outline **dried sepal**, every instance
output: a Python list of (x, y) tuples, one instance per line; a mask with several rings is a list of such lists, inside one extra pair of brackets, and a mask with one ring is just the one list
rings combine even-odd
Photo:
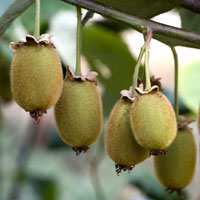
[(156, 85), (155, 85), (151, 87), (152, 88), (147, 91), (144, 90), (139, 87), (136, 87), (135, 89), (137, 93), (141, 95), (150, 93), (155, 91), (159, 91), (159, 87)]
[(131, 97), (132, 88), (131, 86), (129, 90), (123, 90), (120, 92), (121, 96), (122, 99), (126, 99), (131, 101), (132, 103), (134, 101), (134, 97)]
[(26, 35), (26, 37), (18, 41), (17, 43), (13, 42), (10, 43), (10, 49), (14, 52), (16, 52), (17, 48), (18, 48), (22, 46), (33, 46), (44, 45), (48, 45), (54, 48), (56, 47), (51, 42), (50, 40), (53, 35), (49, 34), (44, 34), (42, 35), (41, 35), (39, 40), (37, 40), (34, 36), (30, 35)]
[(72, 70), (68, 67), (66, 69), (66, 77), (65, 81), (66, 80), (70, 79), (68, 80), (86, 81), (90, 81), (95, 83), (96, 86), (97, 84), (96, 78), (98, 75), (98, 73), (93, 71), (89, 72), (87, 75), (83, 76), (79, 76), (74, 74)]
[(180, 115), (178, 118), (178, 128), (181, 129), (185, 128), (189, 128), (188, 125), (193, 122), (195, 121), (195, 120), (187, 118), (184, 116)]

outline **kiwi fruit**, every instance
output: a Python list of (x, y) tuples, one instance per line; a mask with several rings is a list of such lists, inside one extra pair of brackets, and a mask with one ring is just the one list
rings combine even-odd
[(193, 135), (191, 131), (188, 127), (184, 127), (186, 128), (179, 129), (176, 138), (172, 144), (169, 148), (167, 154), (163, 156), (154, 157), (154, 162), (155, 172), (158, 179), (163, 186), (167, 188), (167, 190), (171, 192), (176, 191), (180, 192), (181, 189), (188, 185), (191, 181), (193, 177), (195, 169), (196, 159), (196, 150), (195, 141)]
[(59, 98), (61, 94), (63, 83), (63, 77), (61, 65), (60, 60), (52, 43), (40, 43), (36, 41), (33, 37), (28, 37), (26, 42), (22, 43), (20, 42), (16, 44), (12, 48), (15, 52), (11, 65), (11, 89), (13, 97), (19, 106), (21, 106), (25, 111), (29, 111), (32, 117), (38, 122), (41, 115), (46, 112), (46, 110), (55, 104)]
[(82, 152), (86, 152), (90, 145), (96, 141), (100, 134), (102, 122), (102, 104), (100, 96), (97, 91), (96, 85), (96, 81), (87, 79), (83, 80), (82, 77), (76, 77), (70, 72), (68, 67), (67, 72), (67, 77), (64, 81), (63, 91), (61, 96), (55, 107), (54, 111), (55, 115), (56, 125), (60, 136), (64, 142), (73, 147), (73, 149), (78, 156)]
[(132, 102), (129, 99), (125, 98), (121, 98), (115, 105), (113, 108), (108, 121), (106, 134), (105, 139), (105, 144), (106, 150), (111, 159), (116, 163), (116, 171), (118, 175), (122, 170), (127, 171), (125, 170), (130, 170), (137, 164), (145, 160), (145, 159), (149, 157), (149, 151), (145, 149), (138, 145), (133, 135), (130, 124), (130, 110)]
[(139, 145), (146, 149), (151, 151), (150, 155), (157, 155), (166, 153), (166, 148), (168, 148), (175, 138), (177, 130), (177, 124), (175, 114), (173, 109), (169, 101), (163, 94), (158, 91), (150, 91), (152, 92), (145, 93), (141, 95), (137, 95), (131, 107), (130, 116), (131, 127), (135, 138)]

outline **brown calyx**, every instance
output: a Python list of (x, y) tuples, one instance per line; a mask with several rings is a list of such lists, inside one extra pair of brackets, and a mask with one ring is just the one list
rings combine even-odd
[(189, 128), (188, 125), (193, 122), (195, 121), (195, 120), (187, 118), (181, 115), (178, 117), (178, 128), (181, 129), (187, 128), (185, 129)]
[(98, 73), (93, 71), (89, 72), (88, 74), (83, 76), (84, 75), (75, 75), (69, 67), (67, 67), (66, 70), (66, 78), (65, 80), (69, 79), (70, 80), (74, 80), (82, 82), (85, 81), (90, 81), (94, 83), (96, 86), (97, 84), (96, 78), (98, 75)]
[(35, 119), (35, 124), (39, 124), (40, 123), (40, 119), (42, 116), (42, 115), (47, 113), (47, 111), (45, 110), (38, 110), (30, 112), (30, 116)]
[(83, 153), (88, 152), (86, 151), (90, 148), (88, 147), (72, 147), (73, 151), (75, 151), (77, 156), (79, 156), (83, 151)]
[(128, 166), (121, 165), (116, 163), (115, 165), (115, 169), (118, 176), (119, 176), (119, 174), (123, 171), (128, 171), (129, 174), (130, 172), (135, 166), (135, 165), (127, 167)]
[(39, 40), (37, 40), (34, 36), (30, 35), (28, 35), (24, 38), (26, 39), (19, 40), (17, 43), (11, 42), (10, 45), (10, 49), (14, 52), (19, 48), (23, 46), (49, 46), (53, 48), (55, 48), (54, 44), (52, 42), (51, 44), (50, 38), (53, 36), (50, 34), (45, 34), (41, 35)]
[(167, 188), (164, 190), (170, 195), (174, 193), (175, 192), (180, 196), (178, 197), (184, 198), (184, 196), (182, 192), (182, 188), (179, 189)]
[(155, 156), (164, 155), (169, 151), (167, 150), (151, 150), (149, 154), (151, 156)]

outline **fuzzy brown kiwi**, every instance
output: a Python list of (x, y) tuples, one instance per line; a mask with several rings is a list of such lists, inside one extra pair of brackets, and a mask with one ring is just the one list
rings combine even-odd
[(176, 191), (180, 192), (181, 189), (188, 185), (191, 181), (193, 177), (195, 169), (196, 157), (196, 148), (194, 139), (193, 135), (191, 131), (188, 127), (184, 127), (184, 128), (178, 130), (177, 137), (169, 148), (168, 150), (169, 150), (167, 154), (163, 156), (154, 157), (154, 162), (155, 172), (158, 179), (163, 186), (167, 188), (170, 192)]
[(111, 159), (116, 163), (116, 171), (118, 175), (122, 170), (129, 170), (129, 171), (137, 164), (143, 161), (147, 158), (149, 157), (149, 151), (143, 148), (137, 144), (133, 135), (130, 125), (130, 108), (132, 103), (133, 102), (126, 98), (121, 98), (115, 105), (113, 108), (111, 113), (109, 117), (106, 134), (105, 140), (105, 144), (106, 150)]
[(77, 155), (82, 152), (86, 152), (90, 145), (96, 141), (100, 134), (102, 122), (102, 104), (100, 96), (97, 91), (96, 86), (96, 81), (87, 79), (83, 80), (81, 78), (83, 77), (75, 77), (68, 68), (67, 71), (67, 77), (64, 82), (63, 92), (60, 98), (55, 107), (55, 116), (57, 128), (60, 136), (64, 142), (73, 147), (73, 150), (76, 151)]
[(169, 101), (163, 94), (158, 91), (152, 91), (150, 92), (136, 96), (135, 100), (131, 107), (130, 117), (131, 125), (136, 141), (144, 148), (150, 150), (152, 155), (164, 154), (166, 148), (168, 148), (175, 138), (177, 130), (177, 124), (175, 114), (173, 109)]
[(61, 94), (63, 82), (63, 77), (61, 65), (60, 60), (52, 43), (37, 42), (33, 37), (27, 36), (25, 43), (20, 42), (16, 44), (12, 44), (12, 48), (15, 52), (11, 65), (11, 88), (13, 96), (18, 105), (22, 107), (25, 111), (29, 111), (32, 117), (38, 120), (41, 115), (46, 112), (46, 110), (55, 104), (59, 98)]

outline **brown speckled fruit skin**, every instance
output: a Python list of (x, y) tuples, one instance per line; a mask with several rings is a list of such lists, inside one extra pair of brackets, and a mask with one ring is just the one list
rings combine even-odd
[(177, 136), (175, 140), (169, 148), (169, 150), (167, 154), (163, 156), (154, 157), (154, 160), (155, 172), (161, 184), (167, 188), (176, 189), (174, 190), (180, 189), (188, 185), (191, 181), (193, 177), (195, 169), (196, 157), (196, 148), (194, 138), (192, 132), (188, 129), (181, 129), (183, 130), (179, 130)]
[(57, 128), (60, 136), (64, 142), (73, 147), (88, 147), (95, 142), (98, 138), (100, 134), (102, 122), (102, 104), (101, 99), (97, 91), (95, 83), (90, 81), (80, 81), (68, 79), (64, 81), (64, 85), (62, 94), (58, 102), (55, 107), (55, 116)]
[(156, 91), (157, 92), (151, 92), (147, 94), (142, 95), (138, 95), (135, 99), (131, 107), (130, 118), (131, 125), (136, 141), (144, 148), (150, 150), (162, 150), (170, 146), (170, 145), (176, 137), (177, 127), (176, 119), (174, 111), (168, 99), (161, 93)]
[(48, 46), (34, 45), (36, 46), (22, 46), (17, 49), (12, 61), (11, 68), (11, 86), (12, 94), (16, 102), (24, 109), (31, 112), (37, 110), (45, 110), (49, 108), (56, 103), (59, 98), (61, 94), (63, 83), (63, 75), (60, 61), (55, 49), (54, 47)]
[(120, 99), (115, 105), (113, 108), (109, 118), (106, 134), (105, 141), (106, 150), (111, 159), (116, 163), (123, 166), (129, 167), (137, 164), (145, 160), (145, 159), (149, 157), (149, 151), (145, 150), (145, 149), (138, 145), (134, 138), (130, 125), (130, 119), (129, 121), (131, 103), (133, 103), (128, 100), (124, 99)]

